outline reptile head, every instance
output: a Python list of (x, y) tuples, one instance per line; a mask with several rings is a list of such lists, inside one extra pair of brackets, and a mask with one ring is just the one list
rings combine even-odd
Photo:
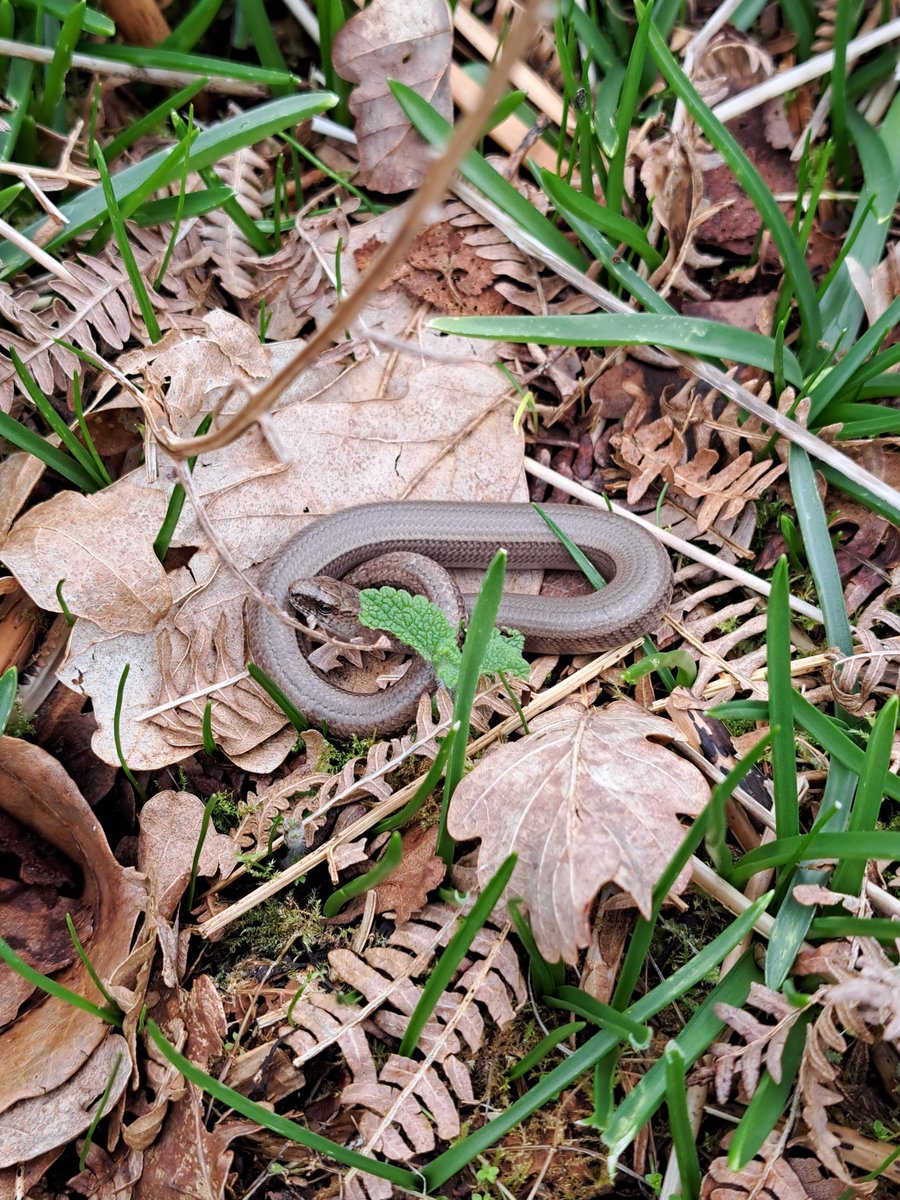
[(296, 613), (315, 627), (319, 627), (334, 636), (349, 640), (364, 632), (358, 622), (359, 606), (359, 590), (340, 580), (325, 576), (316, 576), (310, 578), (294, 580), (287, 591), (290, 603)]

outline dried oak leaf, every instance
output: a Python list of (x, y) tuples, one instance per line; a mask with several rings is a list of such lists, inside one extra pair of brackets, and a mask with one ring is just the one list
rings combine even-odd
[[(447, 867), (435, 852), (438, 830), (436, 826), (427, 829), (413, 827), (404, 836), (400, 867), (376, 887), (375, 913), (394, 913), (398, 923), (407, 923), (426, 903), (429, 892), (439, 884), (444, 876)], [(334, 920), (343, 924), (358, 917), (365, 907), (365, 896), (358, 896)]]
[[(126, 1042), (111, 1034), (105, 1021), (54, 997), (45, 995), (0, 1035), (0, 1055), (5, 1067), (0, 1079), (0, 1168), (70, 1140), (90, 1123), (88, 1091), (95, 1087), (92, 1099), (102, 1090), (118, 1051), (125, 1048), (112, 1094), (113, 1102), (125, 1086), (132, 1065)], [(91, 810), (59, 764), (39, 748), (9, 737), (0, 739), (0, 800), (5, 811), (71, 860), (80, 870), (83, 880), (81, 896), (72, 903), (90, 913), (91, 927), (84, 940), (90, 963), (101, 979), (108, 980), (129, 954), (134, 927), (146, 893), (138, 876), (116, 863)], [(81, 958), (77, 958), (55, 976), (57, 982), (95, 1001), (101, 1000)], [(27, 961), (30, 947), (11, 933), (7, 940)], [(23, 1143), (23, 1131), (31, 1135)]]
[(15, 525), (2, 546), (3, 560), (29, 594), (45, 610), (62, 612), (56, 589), (62, 581), (64, 598), (72, 614), (85, 616), (111, 632), (148, 632), (171, 607), (172, 597), (166, 575), (153, 550), (149, 528), (159, 528), (167, 510), (164, 497), (126, 483), (87, 496), (67, 490), (30, 509)]
[(602, 710), (583, 711), (571, 704), (550, 715), (528, 737), (490, 752), (458, 786), (450, 806), (448, 829), (455, 839), (481, 838), (477, 877), (482, 888), (512, 851), (519, 855), (509, 892), (525, 897), (539, 950), (550, 961), (576, 962), (578, 951), (590, 943), (589, 908), (601, 886), (611, 881), (632, 897), (642, 914), (649, 915), (653, 887), (685, 835), (677, 814), (696, 815), (708, 800), (709, 788), (698, 770), (666, 749), (666, 745), (683, 739), (671, 723), (649, 715), (631, 702), (619, 701)]
[(431, 153), (424, 140), (416, 133), (389, 90), (388, 78), (404, 83), (429, 102), (447, 120), (453, 119), (449, 76), (452, 47), (452, 21), (446, 0), (421, 0), (412, 6), (407, 0), (375, 0), (368, 8), (345, 23), (333, 41), (332, 58), (334, 68), (342, 77), (356, 84), (348, 104), (355, 117), (361, 167), (358, 179), (359, 185), (390, 194), (420, 187), (430, 168)]
[[(195, 851), (201, 834), (204, 804), (195, 794), (170, 790), (160, 791), (149, 799), (140, 812), (140, 835), (138, 843), (138, 868), (153, 878), (158, 894), (157, 904), (161, 916), (167, 919), (173, 916), (191, 875)], [(210, 828), (206, 831), (197, 865), (197, 875), (209, 877), (219, 873), (225, 878), (234, 867), (237, 847), (232, 839)]]

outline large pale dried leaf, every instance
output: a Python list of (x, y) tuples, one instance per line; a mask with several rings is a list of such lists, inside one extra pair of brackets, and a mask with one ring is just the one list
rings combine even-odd
[[(55, 760), (38, 748), (13, 738), (0, 739), (0, 796), (4, 810), (74, 862), (83, 875), (81, 902), (92, 915), (92, 932), (84, 941), (92, 965), (101, 979), (108, 979), (129, 953), (134, 926), (146, 892), (135, 872), (121, 868), (113, 857), (95, 817), (67, 775)], [(110, 1033), (107, 1023), (54, 997), (45, 996), (0, 1035), (0, 1055), (5, 1067), (0, 1079), (0, 1138), (18, 1136), (21, 1125), (17, 1117), (17, 1105), (53, 1092), (84, 1066)], [(78, 958), (56, 976), (57, 982), (99, 1003), (100, 997), (82, 961)], [(27, 959), (28, 946), (19, 945), (14, 947)], [(16, 1161), (17, 1151), (0, 1165)], [(72, 1135), (71, 1130), (61, 1135), (64, 1142)]]
[[(190, 793), (164, 789), (150, 798), (140, 811), (140, 835), (138, 843), (138, 868), (153, 878), (157, 891), (157, 905), (160, 913), (165, 919), (173, 916), (190, 877), (195, 852), (201, 833), (204, 804), (198, 797)], [(197, 875), (208, 878), (219, 873), (225, 878), (234, 867), (236, 846), (232, 839), (210, 827), (206, 831), (198, 861)]]
[(207, 699), (212, 700), (212, 730), (217, 744), (249, 771), (273, 770), (289, 750), (294, 737), (284, 729), (283, 714), (247, 678), (176, 705), (149, 719), (143, 715), (171, 699), (206, 689), (244, 671), (243, 590), (235, 576), (223, 570), (206, 551), (195, 553), (189, 565), (169, 575), (175, 604), (152, 633), (107, 635), (91, 622), (80, 619), (73, 628), (68, 657), (58, 675), (69, 686), (91, 697), (98, 726), (91, 743), (95, 754), (105, 762), (118, 762), (114, 733), (116, 698), (124, 662), (131, 667), (124, 694), (121, 718), (121, 740), (125, 759), (133, 769), (157, 769), (189, 756), (202, 744), (202, 720)]
[(2, 547), (3, 560), (33, 599), (45, 610), (61, 612), (56, 586), (64, 579), (62, 591), (71, 613), (87, 617), (109, 633), (151, 631), (170, 606), (173, 599), (166, 575), (151, 545), (167, 510), (164, 496), (124, 482), (90, 496), (68, 491), (30, 509), (16, 524)]
[(374, 0), (367, 9), (345, 22), (333, 42), (332, 59), (336, 72), (356, 85), (348, 102), (355, 120), (361, 166), (359, 184), (388, 194), (420, 187), (428, 172), (431, 152), (422, 138), (413, 129), (386, 85), (389, 78), (406, 84), (435, 107), (446, 120), (452, 119), (449, 73), (452, 48), (452, 22), (446, 0), (421, 0), (413, 6), (405, 0)]
[(589, 907), (600, 888), (611, 881), (632, 897), (642, 914), (649, 915), (653, 888), (686, 832), (677, 814), (696, 815), (708, 800), (709, 788), (698, 770), (665, 748), (681, 737), (670, 722), (648, 715), (630, 702), (620, 701), (601, 711), (567, 707), (551, 715), (540, 729), (518, 742), (497, 748), (461, 781), (451, 802), (448, 825), (453, 838), (481, 838), (478, 866), (479, 885), (483, 887), (511, 852), (519, 854), (509, 891), (526, 899), (538, 948), (547, 960), (575, 963), (579, 950), (590, 943)]

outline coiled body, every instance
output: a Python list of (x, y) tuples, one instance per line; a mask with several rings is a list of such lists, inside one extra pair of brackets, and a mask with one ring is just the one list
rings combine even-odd
[[(501, 545), (509, 552), (509, 568), (573, 568), (572, 558), (529, 504), (410, 501), (362, 505), (327, 516), (309, 525), (265, 564), (259, 584), (284, 609), (293, 582), (315, 576), (342, 577), (358, 565), (384, 553), (406, 551), (421, 554), (447, 568), (485, 567)], [(653, 629), (670, 604), (673, 575), (666, 551), (650, 533), (626, 518), (581, 507), (547, 504), (543, 510), (595, 564), (608, 582), (605, 588), (590, 595), (564, 598), (503, 594), (497, 624), (519, 629), (525, 636), (527, 649), (565, 653), (582, 653), (614, 648)], [(410, 723), (427, 678), (414, 670), (388, 690), (376, 695), (360, 695), (337, 688), (307, 662), (293, 630), (255, 603), (247, 613), (250, 656), (309, 719), (326, 723), (332, 733), (363, 735), (391, 732)], [(469, 608), (475, 597), (465, 597)]]

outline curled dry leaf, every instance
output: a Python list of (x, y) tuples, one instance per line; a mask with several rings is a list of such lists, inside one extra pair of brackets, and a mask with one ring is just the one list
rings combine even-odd
[(333, 67), (342, 77), (356, 84), (348, 104), (355, 117), (361, 167), (358, 180), (361, 186), (390, 194), (419, 187), (424, 181), (430, 165), (430, 151), (424, 140), (416, 133), (389, 90), (388, 78), (404, 83), (429, 102), (447, 120), (453, 119), (449, 72), (452, 49), (452, 22), (446, 0), (421, 0), (412, 6), (407, 0), (375, 0), (369, 7), (346, 22), (335, 37), (332, 52)]
[[(73, 907), (81, 906), (90, 914), (91, 926), (82, 937), (94, 970), (106, 981), (129, 953), (134, 926), (146, 896), (140, 877), (117, 864), (88, 805), (58, 763), (39, 748), (6, 736), (0, 740), (0, 801), (6, 813), (73, 862), (83, 875), (83, 892)], [(97, 1086), (88, 1066), (96, 1053), (103, 1057), (103, 1081), (93, 1093), (94, 1100), (112, 1071), (109, 1027), (103, 1020), (46, 994), (0, 1034), (0, 1054), (5, 1068), (0, 1079), (0, 1167), (23, 1158), (22, 1131), (27, 1121), (34, 1136), (28, 1142), (35, 1155), (67, 1141), (88, 1126), (91, 1116), (84, 1089)], [(83, 963), (77, 957), (54, 977), (59, 983), (97, 1003), (103, 1002)], [(80, 1106), (82, 1120), (47, 1119), (47, 1113)], [(127, 1081), (131, 1066), (125, 1042), (124, 1069), (112, 1093), (113, 1103)], [(13, 948), (27, 960), (30, 949), (12, 939)]]
[(549, 715), (530, 736), (491, 751), (462, 781), (451, 800), (448, 828), (455, 839), (479, 838), (478, 881), (481, 888), (514, 850), (519, 858), (508, 890), (526, 899), (538, 948), (548, 961), (576, 962), (578, 951), (590, 943), (589, 908), (601, 886), (612, 881), (633, 898), (641, 913), (649, 916), (653, 887), (685, 836), (678, 814), (696, 815), (709, 799), (709, 787), (698, 770), (665, 748), (682, 737), (670, 722), (648, 715), (631, 702), (619, 701), (602, 710), (582, 710), (572, 704)]

